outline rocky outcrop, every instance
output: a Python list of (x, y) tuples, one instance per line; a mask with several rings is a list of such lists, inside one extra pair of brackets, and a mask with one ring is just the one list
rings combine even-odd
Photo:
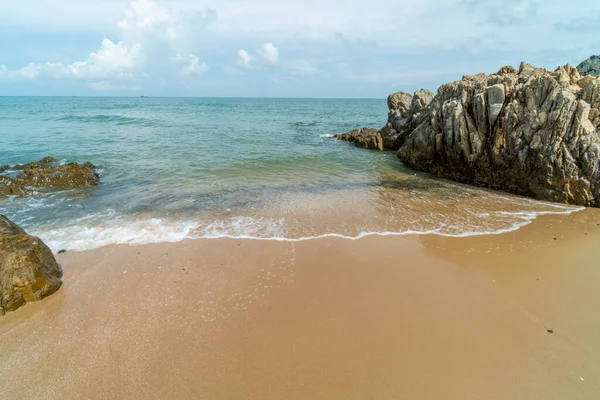
[[(59, 165), (56, 160), (50, 157), (46, 157), (40, 161), (22, 165), (17, 165), (12, 167), (6, 166), (0, 167), (0, 178), (0, 195), (14, 195), (23, 196), (41, 191), (61, 190), (68, 189), (92, 187), (99, 185), (99, 176), (94, 165), (88, 162), (83, 164), (74, 163)], [(21, 171), (21, 173), (13, 177), (5, 175), (8, 170)]]
[(28, 302), (38, 301), (56, 292), (62, 285), (61, 277), (62, 273), (51, 251), (39, 238), (30, 236), (21, 228), (9, 220), (4, 215), (0, 215), (0, 315), (15, 310)]
[(358, 146), (368, 148), (368, 149), (383, 150), (384, 146), (383, 139), (380, 133), (377, 129), (365, 128), (361, 128), (363, 129), (358, 129), (342, 134), (335, 135), (334, 137), (340, 140), (347, 141), (354, 143)]
[(600, 206), (600, 80), (590, 76), (582, 77), (578, 70), (568, 65), (551, 72), (523, 63), (518, 71), (511, 67), (505, 67), (493, 75), (478, 74), (441, 86), (435, 98), (428, 92), (419, 91), (412, 97), (410, 108), (406, 108), (407, 94), (391, 96), (403, 99), (395, 109), (390, 109), (388, 124), (381, 131), (383, 137), (396, 137), (393, 144), (385, 147), (398, 151), (399, 157), (408, 167), (461, 181), (507, 191), (540, 199), (589, 206)]
[(600, 76), (600, 56), (596, 55), (589, 58), (578, 65), (577, 69), (582, 76), (591, 75), (596, 77)]
[(438, 90), (437, 95), (422, 89), (411, 95), (400, 92), (392, 94), (388, 99), (389, 112), (387, 125), (378, 131), (370, 130), (353, 131), (338, 138), (357, 142), (362, 145), (365, 141), (357, 138), (381, 138), (384, 148), (397, 151), (398, 156), (408, 167), (459, 181), (506, 191), (539, 199), (588, 206), (600, 207), (600, 79), (590, 75), (582, 76), (577, 68), (567, 65), (552, 72), (522, 63), (518, 71), (511, 67), (503, 67), (496, 74), (464, 76), (461, 80), (443, 85)]

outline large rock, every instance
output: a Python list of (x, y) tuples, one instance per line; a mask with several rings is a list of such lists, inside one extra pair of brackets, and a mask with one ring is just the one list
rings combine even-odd
[(59, 190), (91, 187), (99, 185), (99, 176), (96, 171), (96, 167), (89, 162), (84, 164), (73, 163), (61, 165), (58, 165), (56, 160), (51, 157), (46, 157), (43, 159), (32, 163), (10, 167), (6, 166), (0, 167), (0, 174), (9, 170), (18, 170), (23, 171), (15, 177), (11, 177), (4, 175), (0, 175), (0, 191), (0, 195), (14, 195), (23, 196), (36, 193), (40, 191)]
[(523, 63), (518, 71), (510, 67), (504, 67), (497, 73), (490, 75), (480, 74), (441, 86), (436, 96), (416, 105), (412, 101), (409, 109), (391, 109), (387, 125), (382, 131), (395, 131), (399, 138), (388, 148), (398, 150), (398, 156), (408, 167), (465, 182), (490, 187), (540, 199), (589, 206), (600, 206), (600, 80), (592, 76), (582, 77), (577, 69), (567, 65), (552, 72)]
[[(419, 120), (421, 114), (431, 102), (435, 95), (431, 92), (424, 89), (415, 92), (413, 97), (410, 94), (399, 92), (392, 94), (388, 100), (389, 113), (388, 116), (388, 122), (385, 127), (381, 129), (381, 134), (386, 148), (396, 150), (400, 148), (404, 143), (409, 134), (416, 128), (413, 122)], [(402, 99), (402, 102), (398, 101), (389, 101), (392, 97), (396, 99)]]
[(0, 215), (0, 315), (17, 309), (26, 303), (40, 300), (56, 292), (62, 285), (60, 268), (50, 250), (39, 238), (30, 236), (26, 232), (3, 215)]
[(580, 63), (577, 67), (577, 69), (582, 76), (590, 75), (596, 77), (600, 76), (600, 56), (595, 55)]
[(335, 135), (334, 137), (338, 139), (355, 143), (358, 147), (364, 147), (369, 149), (382, 150), (384, 149), (383, 139), (380, 133), (377, 129), (365, 128), (361, 128), (363, 129), (358, 129), (342, 134)]

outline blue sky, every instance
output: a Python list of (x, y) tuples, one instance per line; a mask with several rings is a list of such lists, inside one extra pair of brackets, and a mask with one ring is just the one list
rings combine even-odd
[(459, 79), (465, 74), (496, 71), (503, 65), (518, 65), (521, 60), (550, 69), (568, 63), (576, 64), (592, 54), (600, 54), (600, 1), (582, 0), (567, 5), (555, 0), (343, 0), (217, 0), (59, 0), (2, 0), (0, 11), (0, 95), (97, 95), (315, 97), (356, 97), (381, 98), (397, 90), (412, 91), (423, 87), (434, 91), (442, 82)]

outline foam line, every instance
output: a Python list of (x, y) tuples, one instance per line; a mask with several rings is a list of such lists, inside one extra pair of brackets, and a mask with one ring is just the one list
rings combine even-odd
[(517, 217), (521, 220), (507, 227), (491, 230), (468, 230), (457, 233), (444, 232), (445, 225), (441, 224), (437, 229), (394, 231), (363, 231), (355, 235), (332, 232), (317, 235), (290, 237), (283, 233), (285, 226), (283, 220), (256, 219), (245, 217), (234, 218), (230, 221), (217, 221), (207, 224), (196, 221), (180, 221), (170, 222), (157, 218), (126, 223), (90, 227), (78, 225), (55, 229), (32, 231), (34, 235), (41, 237), (54, 252), (64, 249), (72, 251), (85, 251), (109, 245), (129, 245), (133, 246), (166, 242), (177, 242), (187, 239), (218, 239), (225, 238), (241, 240), (276, 241), (281, 242), (299, 242), (329, 238), (338, 238), (348, 240), (357, 240), (371, 236), (400, 236), (435, 235), (447, 237), (464, 237), (502, 234), (515, 231), (531, 223), (540, 215), (566, 215), (585, 209), (582, 207), (559, 210), (558, 211), (520, 212), (497, 212), (502, 215)]

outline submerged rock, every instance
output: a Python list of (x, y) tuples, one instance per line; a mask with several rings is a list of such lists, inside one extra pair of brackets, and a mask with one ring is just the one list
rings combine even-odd
[(9, 311), (13, 311), (27, 303), (40, 300), (56, 292), (62, 285), (62, 273), (51, 251), (39, 238), (28, 235), (24, 230), (4, 216), (0, 214), (0, 316)]
[[(59, 190), (91, 187), (99, 185), (99, 176), (94, 165), (88, 162), (83, 164), (73, 163), (61, 165), (57, 165), (57, 160), (51, 157), (46, 157), (36, 162), (15, 166), (9, 169), (24, 171), (13, 178), (4, 175), (0, 175), (0, 195), (14, 195), (23, 196), (34, 193), (30, 188), (34, 188), (41, 191), (50, 190)], [(10, 168), (0, 167), (0, 173), (4, 172)]]
[(358, 129), (342, 134), (335, 135), (334, 137), (338, 139), (355, 143), (357, 146), (364, 147), (369, 149), (382, 150), (384, 149), (384, 145), (383, 140), (381, 135), (377, 129), (365, 128), (361, 128), (363, 129)]
[(25, 169), (22, 174), (17, 176), (16, 181), (23, 185), (39, 188), (54, 189), (63, 189), (80, 188), (97, 186), (99, 182), (99, 175), (95, 173), (93, 165), (87, 163), (83, 165), (76, 163), (61, 165), (57, 167), (44, 165), (38, 165)]
[(577, 69), (582, 76), (590, 75), (596, 77), (600, 76), (600, 55), (596, 55), (592, 56), (579, 64), (577, 67)]

